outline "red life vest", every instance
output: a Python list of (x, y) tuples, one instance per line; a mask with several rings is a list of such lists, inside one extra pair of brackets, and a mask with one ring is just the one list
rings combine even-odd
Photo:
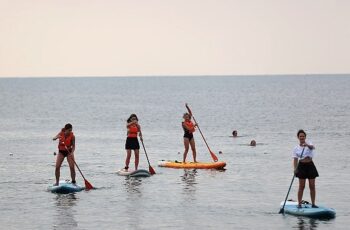
[(135, 125), (130, 125), (128, 128), (128, 137), (132, 137), (133, 138), (137, 137), (137, 135), (139, 131), (138, 126), (134, 124)]
[(184, 121), (184, 122), (186, 126), (187, 131), (190, 133), (191, 133), (195, 132), (195, 128), (193, 122), (191, 121)]
[(71, 133), (67, 136), (64, 135), (66, 134), (62, 131), (61, 131), (59, 136), (59, 140), (58, 149), (63, 151), (67, 151), (67, 148), (70, 152), (71, 151), (73, 143), (73, 141), (75, 137), (73, 133), (74, 132), (69, 132)]

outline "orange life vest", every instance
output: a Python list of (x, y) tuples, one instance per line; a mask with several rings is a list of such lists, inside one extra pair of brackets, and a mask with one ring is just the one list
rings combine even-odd
[(184, 121), (184, 122), (187, 127), (184, 127), (184, 129), (185, 129), (190, 133), (191, 133), (195, 132), (195, 128), (193, 122), (191, 121)]
[(67, 148), (70, 152), (71, 151), (74, 138), (75, 138), (73, 132), (72, 132), (67, 136), (66, 137), (63, 131), (61, 131), (59, 136), (59, 140), (58, 149), (60, 150), (67, 151)]
[(128, 128), (128, 137), (132, 137), (133, 138), (137, 137), (137, 135), (139, 131), (138, 126), (136, 125), (130, 125)]

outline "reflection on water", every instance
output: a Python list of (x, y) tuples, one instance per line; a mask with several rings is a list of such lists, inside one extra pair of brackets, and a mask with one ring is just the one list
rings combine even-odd
[(301, 217), (298, 217), (297, 227), (293, 227), (300, 230), (316, 230), (319, 224), (317, 219)]
[(65, 229), (69, 229), (76, 228), (78, 225), (77, 221), (76, 221), (74, 216), (76, 212), (71, 208), (75, 206), (78, 199), (76, 198), (75, 194), (58, 194), (55, 198), (56, 209), (57, 213), (55, 217), (53, 228), (54, 230)]
[(196, 178), (198, 175), (198, 173), (196, 169), (191, 170), (187, 169), (184, 169), (184, 173), (181, 177), (181, 181), (183, 190), (182, 194), (183, 194), (183, 202), (184, 209), (182, 210), (183, 216), (182, 221), (184, 226), (189, 226), (193, 225), (193, 221), (194, 221), (193, 217), (191, 214), (193, 206), (194, 208), (197, 204), (197, 202), (196, 202), (198, 198), (196, 193), (197, 189), (197, 185)]
[(131, 177), (126, 177), (124, 184), (126, 191), (125, 213), (130, 219), (126, 221), (127, 225), (127, 229), (139, 229), (141, 224), (142, 214), (142, 209), (138, 208), (140, 207), (140, 202), (142, 202), (142, 189), (141, 191), (142, 180), (141, 178)]
[(142, 180), (140, 178), (132, 177), (126, 177), (124, 184), (125, 188), (128, 193), (141, 194), (141, 193), (140, 189)]
[(190, 170), (186, 169), (184, 170), (184, 174), (185, 175), (181, 176), (182, 182), (184, 182), (184, 187), (183, 185), (184, 193), (191, 196), (189, 197), (195, 199), (196, 183), (197, 185), (196, 181), (197, 171), (196, 169)]

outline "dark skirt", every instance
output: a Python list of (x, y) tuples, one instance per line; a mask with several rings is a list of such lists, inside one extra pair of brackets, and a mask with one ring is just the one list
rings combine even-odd
[(60, 153), (65, 157), (67, 157), (69, 153), (67, 150), (59, 150), (59, 154)]
[(139, 146), (138, 138), (136, 137), (127, 137), (125, 147), (126, 151), (127, 150), (131, 149), (130, 150), (140, 149), (140, 144)]
[(297, 177), (300, 179), (314, 179), (319, 176), (318, 172), (313, 162), (311, 161), (312, 162), (302, 163), (304, 162), (299, 162), (296, 174), (296, 178)]
[(190, 139), (189, 140), (190, 142), (193, 138), (193, 133), (185, 132), (183, 137), (186, 138)]

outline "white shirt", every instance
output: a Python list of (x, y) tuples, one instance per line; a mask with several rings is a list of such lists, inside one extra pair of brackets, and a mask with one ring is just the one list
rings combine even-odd
[[(298, 145), (294, 147), (292, 155), (293, 158), (305, 159), (306, 157), (313, 158), (315, 154), (314, 149), (312, 149), (312, 150), (307, 147), (302, 147), (299, 145)], [(310, 142), (306, 144), (311, 145), (313, 144)], [(303, 151), (303, 155), (301, 157), (301, 155)], [(303, 150), (304, 148), (304, 152)]]

